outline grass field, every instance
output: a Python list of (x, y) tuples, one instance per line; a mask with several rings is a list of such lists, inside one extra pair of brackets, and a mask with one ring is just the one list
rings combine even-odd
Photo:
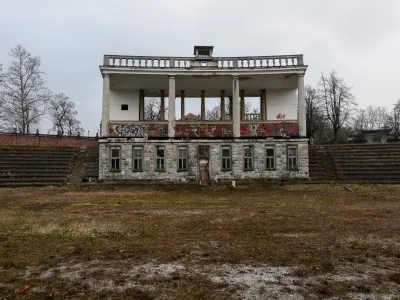
[(0, 189), (0, 299), (233, 299), (400, 299), (400, 185), (352, 185), (348, 191), (341, 185), (293, 185), (255, 184), (234, 188), (222, 186), (207, 188), (191, 186), (143, 186), (61, 187)]

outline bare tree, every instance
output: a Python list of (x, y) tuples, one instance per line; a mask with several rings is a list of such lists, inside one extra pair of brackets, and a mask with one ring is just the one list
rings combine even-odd
[(75, 108), (75, 103), (68, 97), (62, 93), (53, 96), (49, 102), (49, 106), (48, 113), (53, 124), (52, 129), (53, 132), (62, 135), (66, 134), (71, 135), (75, 135), (83, 133), (83, 129), (81, 126), (81, 122), (77, 120), (78, 113)]
[(306, 113), (306, 119), (307, 137), (312, 138), (314, 134), (318, 129), (318, 122), (321, 116), (320, 109), (317, 92), (316, 89), (312, 88), (311, 86), (307, 85), (305, 88)]
[(365, 109), (358, 110), (357, 115), (355, 119), (355, 123), (354, 128), (356, 131), (367, 130), (381, 129), (387, 127), (388, 120), (389, 116), (386, 107), (377, 107), (369, 106)]
[(206, 109), (205, 115), (205, 119), (208, 120), (220, 120), (221, 116), (221, 109), (220, 105), (215, 105), (214, 107), (210, 109)]
[(319, 99), (323, 108), (323, 113), (324, 115), (330, 123), (333, 131), (333, 140), (337, 142), (338, 131), (349, 122), (356, 108), (357, 104), (351, 92), (351, 87), (349, 87), (345, 84), (344, 80), (338, 77), (335, 71), (333, 71), (327, 76), (321, 75), (317, 90)]
[(394, 105), (394, 106), (388, 117), (387, 122), (387, 127), (391, 128), (392, 129), (392, 133), (396, 139), (399, 139), (400, 137), (400, 98)]
[[(146, 97), (145, 99), (144, 116), (145, 120), (161, 120), (161, 100), (160, 98), (152, 97)], [(165, 112), (168, 112), (167, 103), (169, 101), (165, 101), (164, 114), (164, 118), (165, 116)]]
[[(220, 105), (215, 105), (214, 107), (210, 109), (206, 109), (206, 114), (205, 116), (206, 120), (220, 120), (221, 116), (221, 110)], [(250, 99), (245, 99), (245, 114), (259, 114), (259, 110), (257, 107), (253, 107)], [(228, 101), (225, 105), (225, 115), (229, 114), (230, 109), (229, 107), (229, 103)]]
[[(0, 131), (2, 131), (6, 130), (5, 117), (4, 109), (0, 109)], [(4, 107), (4, 100), (2, 95), (0, 92), (0, 107)], [(2, 66), (0, 63), (0, 85), (1, 87), (2, 77)]]
[(3, 103), (2, 109), (4, 113), (3, 120), (8, 129), (15, 128), (24, 133), (30, 133), (35, 125), (39, 124), (41, 117), (46, 113), (46, 105), (50, 98), (50, 93), (46, 86), (46, 82), (43, 78), (44, 72), (40, 71), (41, 61), (39, 57), (32, 56), (23, 46), (19, 45), (10, 50), (9, 54), (11, 61), (6, 72), (0, 72), (0, 97)]

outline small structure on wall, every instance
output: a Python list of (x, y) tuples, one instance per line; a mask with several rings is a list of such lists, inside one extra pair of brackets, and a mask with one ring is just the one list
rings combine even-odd
[[(99, 177), (104, 180), (135, 179), (178, 181), (212, 182), (221, 179), (243, 179), (293, 177), (308, 178), (308, 141), (306, 137), (304, 86), (304, 77), (307, 67), (303, 61), (303, 55), (228, 57), (215, 57), (213, 46), (194, 46), (194, 57), (181, 57), (105, 55), (103, 65), (99, 67), (103, 78), (102, 129), (99, 141), (100, 149)], [(206, 120), (205, 104), (208, 98), (219, 98), (219, 118), (215, 120)], [(245, 110), (245, 101), (247, 97), (259, 99), (260, 113), (248, 114)], [(187, 98), (197, 97), (200, 102), (200, 115), (186, 113)], [(176, 111), (176, 101), (180, 101), (180, 112)], [(177, 114), (184, 117), (176, 118)]]

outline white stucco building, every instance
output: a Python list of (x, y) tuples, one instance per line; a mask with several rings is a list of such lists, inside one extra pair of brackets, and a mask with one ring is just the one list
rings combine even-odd
[[(293, 177), (308, 178), (308, 141), (306, 137), (306, 118), (304, 92), (304, 76), (307, 68), (301, 55), (242, 57), (214, 57), (212, 46), (195, 46), (193, 57), (162, 57), (106, 55), (100, 70), (103, 77), (103, 93), (99, 177), (104, 180), (129, 179), (208, 182), (212, 180)], [(216, 120), (206, 119), (206, 98), (220, 98), (220, 114)], [(185, 119), (190, 101), (199, 101), (201, 109), (198, 118)], [(259, 114), (247, 113), (244, 104), (247, 97), (259, 99)], [(150, 97), (156, 102), (158, 117), (149, 116), (147, 102)], [(180, 112), (176, 112), (177, 100), (180, 104)]]

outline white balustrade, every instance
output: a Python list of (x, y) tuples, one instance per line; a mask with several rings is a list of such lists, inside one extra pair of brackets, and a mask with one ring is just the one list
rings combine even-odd
[(288, 68), (292, 67), (303, 66), (303, 55), (266, 56), (258, 57), (213, 57), (212, 60), (214, 62), (211, 67), (209, 63), (192, 64), (199, 61), (192, 57), (157, 57), (104, 55), (104, 66), (110, 67), (129, 68), (149, 68), (154, 69), (171, 68), (178, 69), (201, 68), (207, 69), (211, 68), (224, 69), (230, 69), (234, 68), (243, 69), (249, 69), (280, 68)]

